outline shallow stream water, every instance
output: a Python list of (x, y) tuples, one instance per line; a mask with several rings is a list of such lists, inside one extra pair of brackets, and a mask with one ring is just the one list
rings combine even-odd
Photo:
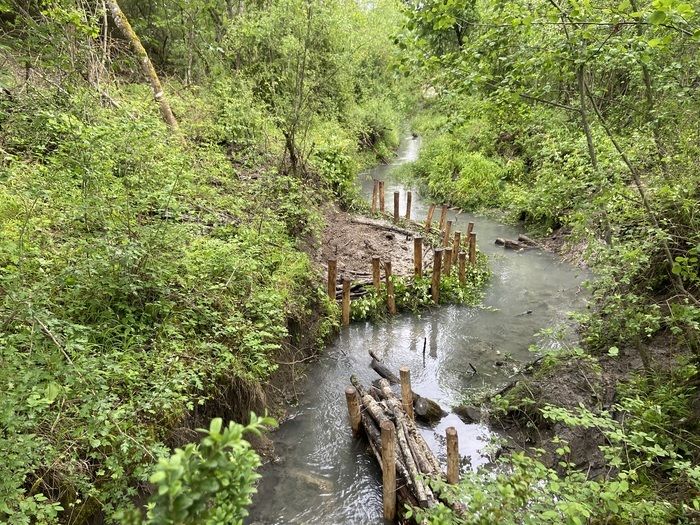
[[(466, 390), (504, 385), (516, 369), (537, 357), (528, 350), (531, 344), (557, 344), (536, 334), (543, 329), (566, 323), (567, 313), (583, 307), (586, 299), (580, 284), (589, 276), (582, 270), (559, 260), (556, 256), (536, 250), (514, 252), (494, 245), (495, 237), (516, 238), (523, 230), (478, 215), (450, 212), (448, 218), (453, 221), (453, 230), (466, 231), (468, 222), (474, 221), (479, 249), (489, 255), (493, 277), (486, 291), (484, 307), (448, 306), (427, 310), (418, 315), (402, 314), (382, 323), (352, 323), (309, 369), (306, 377), (298, 387), (302, 392), (299, 404), (272, 437), (279, 460), (264, 466), (248, 524), (363, 524), (382, 523), (381, 474), (363, 441), (353, 439), (350, 432), (343, 391), (353, 373), (366, 385), (378, 377), (369, 367), (368, 350), (373, 350), (392, 369), (409, 366), (414, 391), (438, 401), (446, 410), (458, 404)], [(406, 190), (413, 190), (412, 218), (419, 221), (425, 218), (429, 204), (416, 190), (395, 179), (391, 174), (396, 166), (416, 160), (420, 147), (420, 140), (408, 136), (402, 142), (397, 159), (391, 164), (379, 166), (361, 175), (359, 181), (364, 195), (370, 199), (374, 179), (385, 180), (387, 207), (391, 208), (393, 191), (401, 191), (402, 214)], [(450, 414), (434, 427), (421, 429), (427, 441), (443, 461), (445, 449), (444, 434), (447, 427), (456, 426), (465, 468), (474, 468), (488, 461), (482, 452), (488, 442), (489, 430), (482, 424), (464, 424), (455, 414)], [(473, 375), (470, 364), (478, 371)]]

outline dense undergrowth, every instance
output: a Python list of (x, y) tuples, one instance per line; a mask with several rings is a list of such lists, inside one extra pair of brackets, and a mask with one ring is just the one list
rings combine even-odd
[[(127, 46), (101, 6), (93, 10), (78, 2), (0, 3), (3, 65), (0, 127), (0, 523), (80, 524), (103, 518), (108, 523), (241, 523), (250, 499), (258, 458), (243, 437), (272, 422), (251, 417), (249, 411), (266, 409), (264, 386), (272, 378), (278, 363), (316, 351), (337, 326), (337, 309), (327, 299), (309, 257), (323, 226), (320, 207), (334, 198), (353, 206), (353, 180), (360, 166), (387, 157), (395, 146), (405, 92), (390, 81), (393, 47), (387, 39), (397, 15), (390, 3), (362, 11), (352, 2), (331, 2), (312, 10), (305, 3), (291, 0), (270, 5), (252, 4), (236, 16), (224, 2), (122, 2), (158, 69), (169, 74), (163, 92), (179, 123), (177, 130), (167, 128)], [(251, 424), (224, 427), (219, 418)]]
[[(443, 507), (418, 514), (432, 523), (694, 523), (700, 515), (700, 463), (698, 373), (700, 318), (699, 296), (700, 180), (697, 122), (700, 105), (697, 86), (684, 72), (697, 67), (698, 34), (697, 3), (667, 2), (514, 2), (492, 4), (484, 2), (426, 3), (411, 8), (404, 40), (406, 72), (422, 72), (431, 88), (425, 90), (424, 110), (414, 123), (424, 139), (424, 149), (412, 172), (436, 198), (470, 210), (504, 210), (507, 216), (544, 236), (557, 230), (596, 273), (590, 285), (591, 309), (578, 315), (583, 349), (565, 348), (550, 355), (535, 376), (491, 404), (492, 416), (515, 418), (535, 435), (525, 454), (504, 455), (495, 469), (469, 474), (459, 487), (449, 489), (468, 509), (460, 516)], [(580, 432), (595, 436), (606, 468), (591, 469), (592, 458), (577, 456), (565, 438)], [(562, 392), (550, 391), (548, 397), (536, 388), (544, 383), (561, 384), (562, 379), (579, 384), (587, 403), (569, 407)], [(614, 399), (604, 399), (610, 387)]]

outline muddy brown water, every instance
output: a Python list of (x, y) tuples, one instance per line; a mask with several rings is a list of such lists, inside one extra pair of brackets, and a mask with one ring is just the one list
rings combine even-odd
[[(261, 468), (262, 477), (247, 524), (363, 524), (382, 523), (381, 474), (363, 441), (353, 439), (349, 430), (344, 393), (353, 372), (365, 385), (378, 378), (369, 367), (368, 350), (372, 350), (394, 369), (410, 366), (414, 391), (439, 401), (446, 410), (458, 404), (467, 390), (506, 385), (517, 368), (537, 357), (528, 349), (535, 343), (545, 346), (559, 344), (553, 339), (539, 334), (543, 329), (568, 325), (567, 313), (585, 307), (585, 296), (580, 285), (590, 275), (550, 254), (536, 250), (517, 252), (504, 250), (493, 243), (496, 237), (515, 238), (522, 230), (481, 216), (450, 211), (448, 218), (454, 221), (453, 230), (465, 231), (469, 221), (475, 222), (479, 249), (489, 254), (493, 277), (486, 291), (483, 308), (448, 306), (426, 310), (418, 314), (402, 314), (381, 323), (360, 322), (345, 328), (297, 387), (302, 392), (298, 406), (290, 412), (290, 416), (272, 436), (279, 459)], [(444, 431), (449, 425), (457, 428), (464, 469), (475, 468), (487, 462), (486, 451), (491, 433), (484, 424), (465, 424), (451, 412), (435, 427), (424, 427), (421, 431), (443, 462), (445, 453)], [(402, 142), (396, 160), (391, 164), (378, 166), (358, 177), (363, 194), (370, 199), (374, 178), (385, 180), (387, 206), (393, 207), (393, 191), (401, 191), (402, 215), (406, 190), (413, 190), (412, 217), (418, 221), (425, 218), (429, 204), (417, 191), (391, 176), (395, 167), (417, 159), (421, 141), (408, 136)], [(478, 371), (472, 374), (470, 364)]]

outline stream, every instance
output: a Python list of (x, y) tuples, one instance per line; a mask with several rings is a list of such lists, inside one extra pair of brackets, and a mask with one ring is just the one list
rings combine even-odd
[[(473, 220), (479, 249), (489, 255), (493, 276), (486, 290), (483, 307), (447, 306), (425, 310), (419, 314), (401, 314), (381, 323), (357, 322), (342, 330), (337, 339), (308, 370), (307, 375), (297, 386), (301, 393), (298, 406), (290, 410), (290, 417), (272, 436), (279, 460), (264, 466), (248, 524), (359, 524), (382, 523), (381, 473), (363, 440), (352, 439), (343, 391), (353, 373), (366, 385), (378, 377), (369, 366), (368, 350), (373, 350), (391, 369), (410, 366), (413, 390), (437, 401), (447, 410), (458, 404), (467, 390), (505, 385), (518, 368), (537, 357), (528, 349), (534, 342), (543, 346), (560, 344), (550, 338), (537, 335), (543, 329), (567, 324), (567, 312), (585, 307), (585, 293), (581, 292), (581, 283), (590, 276), (587, 272), (562, 261), (554, 255), (537, 250), (514, 251), (493, 245), (496, 237), (515, 239), (524, 230), (477, 215), (450, 211), (447, 218), (453, 221), (453, 230), (466, 231), (467, 223)], [(433, 428), (424, 427), (421, 432), (442, 461), (445, 454), (445, 429), (451, 425), (457, 428), (464, 469), (475, 468), (487, 462), (483, 449), (488, 445), (490, 430), (483, 424), (465, 424), (452, 412)], [(392, 177), (394, 167), (417, 159), (421, 141), (409, 136), (402, 141), (397, 157), (392, 164), (378, 166), (360, 175), (359, 183), (366, 198), (371, 199), (373, 179), (385, 180), (387, 209), (391, 209), (393, 191), (401, 191), (402, 215), (406, 190), (413, 190), (412, 218), (424, 221), (429, 204), (415, 189)], [(423, 349), (424, 338), (427, 342), (425, 355)], [(478, 371), (472, 374), (470, 363)]]

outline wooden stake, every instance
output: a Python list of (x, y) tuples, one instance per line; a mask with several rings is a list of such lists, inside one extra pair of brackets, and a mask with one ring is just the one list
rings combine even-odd
[(469, 236), (469, 259), (470, 265), (476, 265), (476, 233), (471, 232)]
[(395, 301), (394, 290), (394, 284), (391, 278), (392, 274), (392, 265), (391, 261), (386, 261), (385, 264), (386, 279), (387, 297), (387, 305), (389, 313), (393, 315), (397, 313)]
[(461, 251), (461, 232), (459, 231), (455, 231), (454, 234), (453, 251), (453, 255), (455, 262), (457, 258), (457, 254)]
[(342, 326), (349, 326), (350, 322), (350, 279), (344, 276), (342, 284)]
[(469, 237), (469, 236), (472, 232), (474, 227), (474, 223), (473, 222), (469, 222), (465, 238), (465, 241), (468, 241)]
[(413, 394), (411, 386), (410, 371), (409, 367), (400, 367), (400, 377), (402, 396), (402, 402), (404, 410), (410, 419), (414, 419), (413, 402)]
[(382, 470), (383, 476), (383, 512), (385, 520), (389, 520), (393, 522), (396, 516), (396, 477), (395, 428), (393, 422), (386, 420), (381, 423)]
[(406, 211), (405, 218), (408, 220), (412, 219), (411, 218), (412, 195), (412, 194), (411, 190), (407, 192), (406, 203)]
[(443, 248), (436, 248), (434, 251), (433, 269), (431, 285), (431, 294), (433, 302), (437, 304), (439, 301), (440, 289), (441, 271)]
[(432, 221), (435, 209), (435, 205), (430, 205), (427, 214), (425, 226), (425, 230), (430, 233)]
[(379, 185), (379, 181), (375, 179), (373, 181), (373, 188), (371, 208), (371, 214), (375, 214), (377, 210), (378, 201)]
[(457, 430), (453, 427), (446, 428), (447, 452), (447, 481), (451, 484), (457, 484), (459, 481), (459, 464), (460, 456), (459, 458), (458, 437)]
[(400, 203), (400, 192), (395, 190), (394, 195), (394, 208), (393, 213), (394, 217), (394, 221), (396, 224), (399, 220), (400, 215), (399, 211)]
[(414, 277), (422, 277), (422, 269), (423, 261), (422, 263), (423, 247), (423, 238), (419, 236), (414, 237)]
[(345, 389), (345, 393), (352, 431), (354, 436), (358, 437), (360, 433), (361, 417), (360, 405), (355, 387), (349, 386)]
[(452, 258), (453, 260), (452, 253), (453, 253), (452, 248), (444, 248), (444, 275), (449, 277), (451, 273), (452, 263)]
[(440, 218), (439, 225), (439, 231), (443, 231), (445, 225), (447, 214), (447, 205), (442, 205)]
[(373, 256), (372, 259), (372, 264), (373, 286), (378, 294), (380, 290), (380, 257)]
[(443, 245), (444, 247), (448, 247), (450, 246), (451, 228), (452, 230), (453, 221), (447, 221), (445, 227), (444, 235), (443, 240)]
[(336, 291), (337, 269), (337, 259), (329, 259), (328, 262), (327, 292), (328, 296), (331, 301), (336, 301)]
[(379, 181), (379, 203), (380, 213), (384, 214), (385, 210), (385, 192), (384, 181)]
[(466, 281), (466, 252), (460, 250), (459, 255), (459, 279), (460, 285), (464, 285)]

